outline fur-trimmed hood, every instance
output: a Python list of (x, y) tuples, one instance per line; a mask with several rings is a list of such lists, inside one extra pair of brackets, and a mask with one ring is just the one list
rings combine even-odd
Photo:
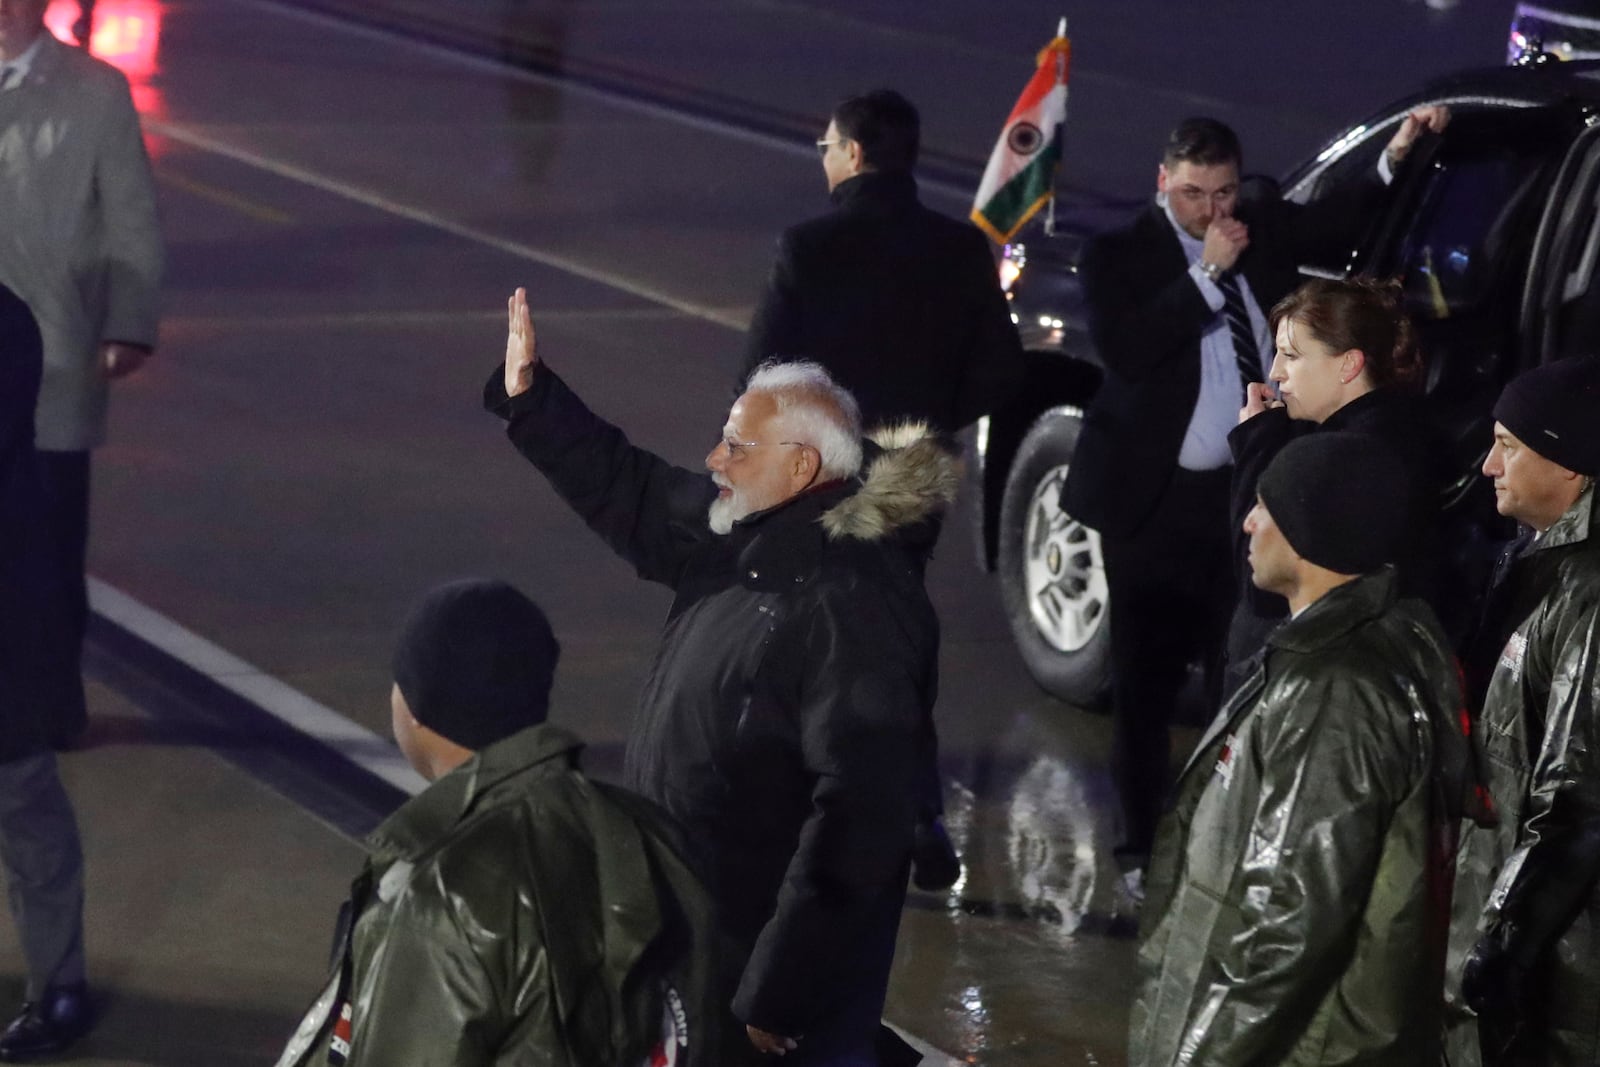
[(924, 422), (910, 421), (877, 429), (868, 435), (868, 456), (858, 490), (822, 514), (820, 521), (830, 539), (879, 540), (894, 533), (938, 519), (958, 494), (962, 466), (959, 457)]

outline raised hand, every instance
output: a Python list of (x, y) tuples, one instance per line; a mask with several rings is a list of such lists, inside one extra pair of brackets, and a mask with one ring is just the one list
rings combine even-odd
[(538, 363), (535, 333), (527, 303), (525, 288), (518, 287), (508, 301), (508, 333), (505, 362), (505, 387), (508, 397), (514, 397), (526, 391), (531, 385), (533, 372)]

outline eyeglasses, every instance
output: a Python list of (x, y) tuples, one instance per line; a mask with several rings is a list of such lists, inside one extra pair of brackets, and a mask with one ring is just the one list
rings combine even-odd
[(730, 438), (724, 438), (721, 443), (728, 451), (730, 463), (738, 462), (745, 458), (745, 454), (747, 450), (774, 444), (785, 446), (796, 446), (806, 448), (815, 447), (805, 443), (796, 441), (766, 442), (749, 441), (743, 442)]
[(820, 139), (815, 142), (818, 151), (819, 157), (825, 157), (830, 146), (846, 143), (850, 139), (841, 137), (836, 139)]

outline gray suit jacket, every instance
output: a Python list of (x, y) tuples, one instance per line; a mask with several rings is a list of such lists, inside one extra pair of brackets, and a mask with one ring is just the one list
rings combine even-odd
[(126, 78), (113, 67), (46, 35), (23, 84), (0, 93), (0, 281), (30, 304), (44, 337), (44, 373), (36, 415), (37, 447), (47, 450), (85, 450), (104, 441), (108, 387), (99, 370), (97, 350), (103, 340), (155, 345), (163, 257), (150, 167)]

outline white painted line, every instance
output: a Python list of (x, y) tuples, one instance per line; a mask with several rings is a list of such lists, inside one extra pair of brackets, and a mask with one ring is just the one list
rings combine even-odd
[[(505, 310), (345, 312), (295, 315), (169, 315), (162, 319), (162, 327), (247, 332), (269, 330), (334, 329), (357, 329), (451, 325), (466, 322), (505, 322)], [(670, 321), (686, 317), (679, 311), (662, 307), (636, 307), (621, 309), (539, 309), (537, 318), (541, 324), (553, 322), (614, 321)], [(749, 309), (728, 309), (728, 315), (749, 314)]]
[(91, 609), (181, 663), (202, 674), (291, 727), (311, 737), (398, 789), (414, 796), (429, 783), (415, 772), (392, 743), (169, 619), (125, 593), (90, 575), (88, 582)]
[(884, 1019), (884, 1023), (923, 1056), (922, 1067), (967, 1067), (967, 1063), (923, 1041), (902, 1028)]
[(514, 255), (735, 331), (745, 331), (746, 321), (724, 310), (693, 303), (614, 272), (599, 269), (450, 219), (427, 210), (396, 201), (377, 191), (350, 183), (232, 144), (193, 129), (145, 117), (143, 124), (146, 130), (184, 144), (344, 198), (475, 243)]
[[(563, 93), (586, 97), (621, 109), (795, 156), (816, 164), (815, 146), (809, 142), (747, 128), (734, 123), (696, 114), (687, 109), (640, 99), (620, 90), (610, 90), (516, 66), (509, 61), (474, 55), (448, 46), (407, 36), (402, 31), (355, 23), (332, 14), (268, 0), (240, 0), (255, 7), (268, 9), (281, 15), (390, 45), (402, 46), (461, 67), (505, 78), (560, 88)], [(976, 187), (919, 175), (918, 188), (967, 207), (971, 203)]]

